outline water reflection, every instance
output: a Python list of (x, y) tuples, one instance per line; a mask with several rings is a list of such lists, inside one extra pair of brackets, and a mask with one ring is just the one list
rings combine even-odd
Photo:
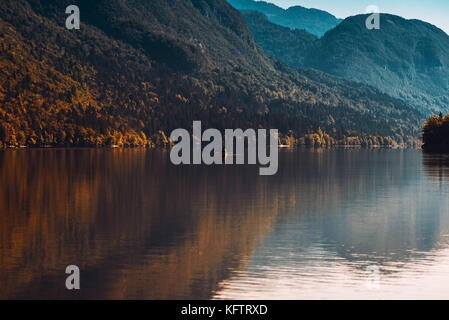
[[(173, 167), (169, 162), (167, 152), (132, 150), (30, 150), (0, 151), (0, 298), (208, 299), (213, 298), (338, 298), (426, 296), (449, 297), (442, 283), (449, 282), (449, 211), (448, 180), (435, 179), (436, 168), (419, 151), (369, 151), (359, 150), (307, 151), (283, 151), (280, 156), (279, 174), (272, 177), (260, 177), (256, 166)], [(65, 266), (76, 263), (82, 269), (81, 292), (65, 291)], [(367, 267), (378, 266), (381, 274), (381, 290), (366, 289)]]
[(444, 182), (443, 180), (449, 180), (449, 154), (441, 154), (423, 153), (423, 166), (427, 174), (433, 178), (439, 181)]
[[(262, 247), (257, 248), (248, 269), (243, 272), (236, 272), (232, 277), (221, 284), (222, 289), (214, 298), (241, 298), (306, 299), (321, 298), (328, 299), (397, 298), (449, 298), (449, 237), (449, 196), (447, 183), (436, 183), (421, 166), (422, 156), (419, 151), (354, 151), (350, 152), (331, 152), (321, 156), (311, 155), (316, 161), (305, 166), (307, 171), (293, 175), (289, 179), (303, 179), (304, 187), (308, 183), (310, 187), (299, 188), (295, 198), (301, 200), (278, 219)], [(379, 270), (378, 288), (374, 289), (369, 285), (371, 266)], [(307, 217), (303, 212), (312, 212)]]
[[(276, 194), (271, 194), (264, 183), (255, 183), (252, 179), (257, 172), (251, 168), (232, 168), (226, 172), (218, 168), (174, 168), (169, 164), (166, 153), (131, 150), (33, 150), (27, 151), (1, 152), (0, 157), (0, 213), (1, 246), (0, 251), (0, 298), (130, 298), (153, 299), (182, 298), (209, 298), (219, 281), (227, 276), (229, 269), (243, 268), (242, 256), (249, 256), (256, 242), (269, 230), (270, 222), (278, 211), (275, 201)], [(82, 270), (82, 290), (76, 293), (65, 290), (65, 266), (76, 263)]]

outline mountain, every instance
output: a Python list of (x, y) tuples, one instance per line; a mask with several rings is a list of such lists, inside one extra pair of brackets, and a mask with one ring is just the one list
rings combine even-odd
[(381, 30), (368, 30), (365, 26), (366, 15), (355, 16), (347, 19), (336, 28), (324, 36), (311, 51), (306, 60), (306, 65), (313, 67), (338, 76), (363, 82), (372, 85), (393, 96), (404, 100), (417, 108), (430, 112), (449, 111), (449, 37), (445, 32), (430, 24), (417, 20), (409, 20), (393, 15), (381, 14)]
[[(387, 144), (411, 141), (417, 137), (422, 116), (401, 101), (388, 96), (371, 87), (333, 77), (318, 71), (292, 69), (269, 57), (255, 44), (252, 34), (238, 12), (223, 0), (136, 0), (132, 1), (110, 0), (86, 1), (3, 0), (0, 9), (0, 145), (30, 145), (93, 146), (116, 145), (130, 146), (167, 144), (170, 132), (177, 128), (191, 128), (193, 120), (201, 120), (204, 128), (277, 128), (285, 139), (290, 138), (301, 143), (318, 144), (346, 143)], [(65, 25), (65, 9), (71, 3), (80, 7), (82, 21), (80, 30), (66, 30)]]
[(262, 1), (246, 0), (227, 0), (232, 6), (241, 11), (246, 10), (256, 11), (265, 14), (271, 22), (292, 29), (302, 29), (319, 37), (323, 36), (327, 31), (332, 29), (339, 24), (342, 20), (337, 18), (328, 12), (312, 8), (310, 9), (299, 6), (293, 6), (285, 10), (273, 4)]
[(267, 16), (262, 13), (255, 11), (245, 11), (245, 10), (240, 13), (247, 23), (254, 37), (255, 42), (266, 52), (271, 56), (276, 58), (288, 65), (292, 67), (299, 68), (305, 66), (305, 59), (308, 55), (311, 48), (318, 39), (317, 37), (301, 29), (291, 29), (272, 23), (268, 20)]
[(365, 26), (366, 14), (350, 17), (328, 32), (322, 38), (315, 40), (302, 33), (296, 33), (289, 29), (271, 23), (256, 13), (247, 12), (243, 14), (258, 44), (272, 56), (293, 67), (308, 67), (318, 69), (333, 75), (371, 85), (392, 96), (403, 100), (426, 114), (449, 111), (449, 41), (449, 37), (445, 32), (430, 24), (417, 20), (408, 20), (393, 15), (381, 14), (381, 30), (368, 30)]

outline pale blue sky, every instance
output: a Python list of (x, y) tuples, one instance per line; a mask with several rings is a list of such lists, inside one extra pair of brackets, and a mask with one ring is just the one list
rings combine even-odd
[(340, 18), (345, 18), (349, 16), (364, 13), (366, 8), (370, 5), (377, 5), (383, 13), (389, 13), (401, 16), (408, 19), (419, 19), (433, 24), (444, 30), (449, 35), (449, 0), (265, 0), (265, 1), (274, 3), (282, 7), (286, 8), (291, 6), (298, 5), (309, 8), (315, 8), (327, 11)]

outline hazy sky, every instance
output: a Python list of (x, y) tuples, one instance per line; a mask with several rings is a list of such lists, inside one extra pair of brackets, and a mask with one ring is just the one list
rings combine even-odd
[(345, 18), (352, 15), (364, 13), (366, 8), (370, 5), (377, 5), (383, 13), (389, 13), (398, 15), (408, 19), (413, 18), (423, 20), (439, 27), (449, 34), (449, 0), (360, 0), (273, 0), (264, 0), (273, 3), (285, 8), (296, 5), (305, 6), (303, 7), (321, 9), (327, 11), (340, 18)]

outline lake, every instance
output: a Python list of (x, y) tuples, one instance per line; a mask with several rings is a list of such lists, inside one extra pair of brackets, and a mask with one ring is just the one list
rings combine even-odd
[[(280, 150), (279, 171), (276, 176), (259, 176), (258, 166), (172, 166), (168, 152), (139, 149), (33, 149), (33, 150), (0, 150), (0, 299), (7, 299), (282, 299), (431, 299), (449, 299), (449, 156), (428, 155), (416, 150), (366, 150), (352, 149), (314, 150)], [(68, 291), (65, 287), (67, 265), (78, 265), (81, 271), (81, 290)]]

